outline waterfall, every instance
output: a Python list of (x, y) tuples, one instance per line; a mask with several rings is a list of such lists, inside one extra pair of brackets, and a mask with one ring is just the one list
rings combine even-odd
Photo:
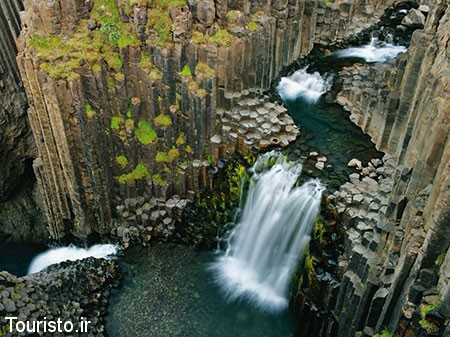
[(373, 37), (370, 44), (360, 47), (354, 47), (339, 51), (334, 54), (337, 56), (343, 58), (354, 57), (363, 59), (367, 62), (384, 62), (389, 59), (396, 57), (399, 53), (406, 52), (407, 48), (403, 46), (396, 46), (392, 44), (381, 41), (377, 38)]
[(331, 86), (331, 78), (325, 79), (317, 72), (311, 74), (307, 73), (307, 67), (297, 71), (289, 77), (282, 77), (277, 87), (278, 92), (283, 101), (295, 100), (298, 98), (302, 98), (310, 103), (316, 103), (323, 94), (330, 90)]
[[(310, 239), (310, 234), (320, 207), (322, 193), (325, 189), (318, 180), (312, 180), (299, 187), (294, 186), (302, 170), (301, 164), (289, 162), (282, 156), (274, 152), (270, 152), (259, 157), (252, 170), (253, 172), (247, 196), (240, 220), (229, 235), (227, 250), (218, 259), (213, 268), (217, 276), (218, 282), (222, 285), (227, 297), (232, 300), (244, 297), (263, 309), (274, 311), (286, 308), (288, 304), (288, 296), (290, 283), (294, 272)], [(268, 169), (270, 163), (274, 164)]]
[(118, 252), (118, 248), (116, 245), (108, 244), (97, 244), (99, 245), (94, 245), (88, 249), (81, 248), (71, 245), (67, 247), (53, 248), (36, 256), (32, 261), (28, 269), (28, 274), (36, 273), (41, 271), (51, 265), (59, 263), (67, 260), (74, 261), (84, 259), (89, 257), (100, 258), (109, 258)]

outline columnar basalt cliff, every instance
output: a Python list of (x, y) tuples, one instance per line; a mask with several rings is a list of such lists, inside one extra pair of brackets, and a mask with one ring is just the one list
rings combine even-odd
[(39, 241), (45, 239), (45, 227), (41, 212), (36, 205), (33, 196), (33, 190), (36, 186), (32, 166), (36, 152), (32, 135), (27, 118), (27, 101), (22, 84), (16, 58), (17, 50), (16, 41), (20, 32), (20, 23), (19, 12), (23, 9), (21, 1), (0, 1), (0, 125), (2, 129), (0, 137), (0, 239), (5, 240), (20, 241), (24, 240)]
[(143, 197), (147, 202), (153, 195), (164, 199), (174, 195), (193, 198), (202, 187), (210, 186), (210, 167), (236, 149), (245, 154), (251, 146), (264, 147), (273, 144), (289, 144), (299, 132), (283, 107), (267, 102), (259, 93), (269, 88), (272, 80), (283, 67), (309, 52), (316, 41), (335, 41), (352, 32), (360, 30), (375, 22), (386, 4), (382, 1), (368, 1), (363, 5), (344, 2), (292, 1), (253, 2), (247, 1), (181, 1), (96, 1), (83, 3), (78, 1), (46, 2), (27, 0), (23, 17), (23, 30), (19, 45), (19, 64), (30, 103), (30, 119), (39, 154), (34, 167), (43, 190), (51, 237), (59, 239), (70, 233), (81, 238), (95, 232), (103, 234), (114, 230), (113, 218), (118, 217), (116, 208), (127, 198)]
[[(34, 184), (31, 162), (36, 175), (52, 238), (59, 240), (71, 235), (81, 239), (99, 235), (117, 235), (126, 246), (134, 237), (143, 242), (172, 236), (189, 200), (198, 200), (203, 190), (212, 188), (216, 174), (235, 151), (245, 155), (275, 145), (288, 146), (301, 133), (281, 103), (271, 102), (265, 94), (284, 67), (307, 55), (315, 44), (327, 45), (342, 42), (345, 38), (373, 25), (388, 6), (401, 1), (388, 0), (340, 1), (264, 0), (260, 1), (210, 0), (91, 0), (24, 0), (0, 1), (0, 124), (5, 132), (0, 135), (0, 163), (0, 237), (28, 240), (45, 236), (41, 227), (33, 228), (39, 213), (31, 196)], [(339, 278), (324, 296), (330, 320), (305, 322), (304, 336), (374, 336), (386, 329), (398, 337), (449, 336), (450, 302), (450, 111), (449, 70), (450, 6), (447, 0), (431, 0), (411, 12), (416, 19), (425, 21), (425, 28), (414, 33), (409, 51), (386, 63), (360, 64), (341, 70), (342, 86), (336, 101), (350, 111), (350, 117), (386, 155), (358, 169), (334, 196), (335, 210), (345, 229), (345, 250), (337, 267)], [(23, 282), (6, 275), (3, 279), (9, 286)], [(21, 208), (18, 217), (10, 213)], [(16, 44), (22, 20), (22, 33)]]
[(382, 175), (378, 182), (367, 177), (360, 181), (358, 174), (337, 194), (339, 211), (343, 213), (347, 230), (347, 251), (341, 263), (343, 277), (335, 312), (339, 317), (339, 336), (352, 336), (358, 333), (368, 337), (384, 329), (396, 332), (395, 336), (448, 336), (449, 301), (450, 263), (449, 245), (450, 241), (450, 151), (450, 76), (449, 71), (450, 7), (447, 1), (436, 1), (428, 15), (425, 28), (414, 33), (411, 46), (408, 51), (389, 64), (352, 67), (343, 71), (344, 87), (337, 100), (351, 111), (351, 119), (371, 136), (378, 148), (386, 152), (384, 167), (375, 169)]

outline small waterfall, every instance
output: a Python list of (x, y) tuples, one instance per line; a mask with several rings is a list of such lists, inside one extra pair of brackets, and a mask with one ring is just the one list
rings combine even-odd
[(118, 252), (118, 248), (116, 245), (108, 244), (97, 244), (99, 245), (94, 245), (88, 249), (81, 248), (71, 245), (67, 247), (54, 248), (38, 255), (33, 259), (28, 269), (28, 274), (36, 273), (41, 271), (51, 265), (63, 262), (68, 260), (73, 261), (84, 259), (89, 257), (100, 258), (109, 258)]
[(330, 90), (331, 86), (331, 82), (330, 78), (324, 79), (317, 71), (312, 74), (307, 73), (307, 67), (297, 71), (289, 77), (282, 77), (277, 87), (278, 93), (284, 102), (295, 100), (299, 98), (302, 98), (310, 103), (316, 103), (323, 94)]
[[(354, 57), (363, 59), (367, 62), (384, 62), (391, 58), (396, 57), (399, 53), (406, 52), (407, 48), (403, 46), (396, 46), (392, 44), (381, 41), (377, 38), (373, 37), (370, 44), (360, 47), (354, 47), (339, 51), (334, 54), (339, 57), (344, 58)], [(389, 39), (392, 40), (392, 37)]]
[[(228, 237), (228, 246), (226, 251), (213, 266), (213, 270), (217, 273), (217, 279), (223, 287), (228, 298), (232, 300), (245, 297), (263, 309), (275, 311), (286, 308), (288, 304), (288, 296), (290, 283), (294, 272), (310, 239), (310, 234), (320, 207), (322, 193), (325, 189), (318, 180), (312, 180), (299, 187), (294, 186), (303, 168), (300, 164), (289, 162), (282, 156), (274, 152), (270, 152), (260, 156), (253, 168), (253, 172), (248, 193), (240, 220)], [(268, 169), (270, 163), (274, 164)]]

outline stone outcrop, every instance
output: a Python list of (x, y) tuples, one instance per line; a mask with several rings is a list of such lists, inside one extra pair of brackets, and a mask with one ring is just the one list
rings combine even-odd
[[(336, 100), (351, 112), (351, 119), (372, 137), (378, 148), (387, 153), (388, 165), (383, 167), (383, 175), (375, 180), (364, 179), (360, 183), (358, 175), (351, 177), (353, 182), (343, 186), (338, 198), (348, 234), (346, 252), (341, 262), (343, 277), (335, 312), (339, 317), (339, 336), (373, 336), (385, 329), (399, 336), (448, 336), (448, 330), (444, 331), (449, 318), (448, 301), (450, 290), (449, 286), (450, 198), (449, 190), (450, 172), (450, 86), (449, 62), (450, 18), (450, 7), (446, 1), (436, 1), (431, 8), (424, 29), (414, 32), (410, 49), (391, 63), (360, 66), (345, 69), (341, 74), (344, 79), (343, 90)], [(364, 180), (369, 185), (363, 186)]]
[(0, 1), (0, 126), (1, 130), (0, 135), (0, 238), (4, 240), (19, 241), (25, 240), (30, 241), (41, 241), (46, 239), (45, 230), (45, 223), (42, 212), (36, 204), (33, 193), (36, 188), (32, 165), (32, 161), (36, 154), (33, 138), (27, 118), (28, 105), (16, 60), (17, 49), (16, 42), (20, 32), (20, 24), (19, 11), (23, 10), (22, 1)]
[[(15, 331), (9, 334), (9, 324), (4, 317), (14, 317), (23, 322), (39, 321), (44, 322), (55, 321), (59, 319), (63, 322), (72, 322), (73, 326), (72, 335), (79, 336), (105, 336), (104, 315), (106, 314), (109, 296), (111, 289), (118, 286), (121, 275), (117, 265), (114, 261), (109, 261), (101, 259), (90, 258), (81, 261), (67, 262), (51, 266), (39, 273), (19, 278), (6, 272), (0, 272), (0, 312), (2, 316), (0, 323), (2, 334), (6, 336), (19, 334)], [(43, 333), (43, 325), (41, 325), (41, 333), (29, 333), (25, 335), (54, 336), (54, 332)], [(81, 325), (84, 320), (90, 321), (87, 333), (81, 333)]]
[[(190, 1), (186, 4), (178, 2), (168, 9), (163, 3), (150, 7), (146, 2), (125, 1), (95, 2), (64, 1), (64, 5), (51, 1), (26, 0), (18, 58), (23, 80), (30, 102), (30, 121), (38, 149), (38, 158), (33, 165), (42, 189), (50, 235), (57, 240), (71, 234), (83, 239), (93, 233), (105, 234), (114, 229), (114, 218), (118, 218), (117, 208), (125, 199), (143, 197), (146, 193), (154, 197), (166, 199), (176, 194), (183, 198), (191, 197), (211, 185), (210, 169), (236, 149), (245, 154), (251, 146), (286, 145), (299, 133), (283, 110), (264, 100), (246, 108), (249, 116), (241, 116), (242, 96), (248, 101), (260, 99), (258, 93), (270, 88), (271, 82), (283, 68), (310, 51), (314, 43), (336, 41), (374, 23), (387, 5), (385, 1), (375, 0), (351, 4), (345, 1), (225, 1)], [(247, 127), (233, 130), (232, 117), (244, 117)], [(260, 116), (269, 104), (269, 120)], [(265, 135), (262, 142), (256, 141), (260, 133)], [(231, 132), (224, 137), (229, 127)]]

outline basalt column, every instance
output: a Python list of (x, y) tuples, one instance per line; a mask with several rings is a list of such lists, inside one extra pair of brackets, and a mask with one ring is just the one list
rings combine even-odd
[(448, 336), (450, 263), (449, 245), (450, 241), (450, 177), (450, 76), (449, 71), (450, 7), (447, 1), (435, 1), (428, 12), (427, 5), (421, 8), (427, 15), (425, 28), (414, 33), (411, 46), (406, 54), (401, 55), (392, 63), (345, 69), (341, 74), (345, 77), (363, 74), (363, 81), (347, 82), (337, 100), (350, 110), (352, 120), (371, 136), (378, 148), (386, 152), (384, 178), (377, 182), (364, 179), (373, 189), (366, 189), (361, 198), (355, 198), (352, 191), (361, 192), (361, 182), (353, 181), (337, 196), (345, 219), (348, 233), (347, 253), (341, 264), (344, 273), (336, 313), (339, 317), (339, 336), (349, 336), (359, 332), (364, 336), (370, 336), (385, 329), (396, 332), (396, 336)]
[[(380, 14), (383, 1), (375, 0), (350, 4), (344, 1), (195, 1), (176, 1), (169, 7), (162, 2), (120, 0), (116, 1), (97, 0), (90, 2), (71, 0), (63, 2), (26, 0), (18, 58), (23, 80), (30, 102), (30, 121), (38, 150), (35, 169), (42, 188), (52, 237), (59, 238), (72, 234), (82, 239), (93, 233), (104, 234), (115, 233), (122, 214), (132, 218), (138, 231), (154, 228), (142, 218), (141, 207), (145, 204), (155, 205), (153, 197), (167, 199), (174, 195), (184, 198), (195, 198), (201, 189), (211, 187), (211, 168), (235, 150), (245, 154), (251, 146), (263, 147), (275, 142), (286, 145), (297, 136), (298, 131), (283, 107), (269, 102), (260, 93), (268, 88), (280, 70), (311, 50), (314, 43), (320, 41), (335, 41), (364, 28), (376, 21)], [(332, 35), (326, 34), (335, 15), (342, 16)]]
[(35, 147), (27, 117), (28, 104), (20, 76), (16, 60), (17, 49), (16, 42), (20, 32), (20, 21), (19, 12), (24, 9), (21, 1), (1, 0), (0, 5), (0, 126), (2, 131), (0, 135), (0, 240), (5, 241), (40, 241), (46, 239), (45, 228), (40, 209), (36, 206), (33, 195), (36, 186), (32, 166), (33, 159), (35, 155)]

